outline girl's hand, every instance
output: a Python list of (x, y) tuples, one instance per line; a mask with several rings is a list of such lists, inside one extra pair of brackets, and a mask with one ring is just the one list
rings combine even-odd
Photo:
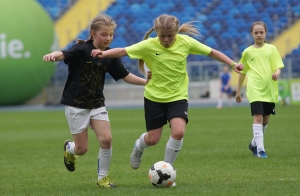
[(279, 77), (279, 74), (276, 72), (272, 74), (272, 79), (275, 81), (277, 81)]
[(49, 54), (47, 54), (43, 56), (43, 60), (46, 61), (50, 61), (55, 62), (55, 58), (53, 54), (51, 53)]
[(280, 75), (281, 71), (282, 70), (278, 69), (272, 74), (272, 79), (275, 81), (277, 81)]
[(243, 64), (239, 63), (236, 63), (233, 68), (235, 72), (240, 74), (240, 71), (244, 70), (244, 68)]
[(148, 71), (147, 74), (147, 79), (146, 83), (147, 85), (150, 80), (152, 76), (152, 72), (150, 71)]
[(236, 102), (238, 103), (242, 102), (241, 94), (240, 93), (236, 93)]
[(91, 53), (91, 56), (95, 57), (98, 56), (98, 58), (103, 58), (103, 51), (102, 51), (99, 49), (93, 49)]

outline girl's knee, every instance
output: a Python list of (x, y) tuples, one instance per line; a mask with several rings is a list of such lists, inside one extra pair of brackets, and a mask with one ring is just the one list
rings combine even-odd
[(158, 138), (151, 138), (153, 139), (149, 139), (147, 145), (152, 146), (157, 144), (158, 143), (160, 139)]
[(110, 136), (105, 137), (101, 138), (99, 142), (100, 142), (100, 146), (103, 148), (109, 148), (111, 146), (112, 142), (112, 137)]
[(157, 144), (160, 140), (160, 135), (151, 135), (153, 136), (148, 135), (148, 139), (146, 143), (148, 144), (146, 145), (152, 146)]
[(173, 133), (173, 131), (171, 135), (173, 139), (177, 140), (181, 140), (184, 136), (184, 131), (178, 131)]
[(254, 115), (254, 124), (262, 124), (263, 122), (263, 116), (261, 115)]
[(86, 146), (87, 147), (82, 146), (78, 145), (80, 146), (76, 146), (75, 151), (77, 155), (83, 155), (88, 151), (88, 147)]

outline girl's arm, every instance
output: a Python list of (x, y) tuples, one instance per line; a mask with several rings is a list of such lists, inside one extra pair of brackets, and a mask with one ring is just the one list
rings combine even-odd
[(221, 52), (214, 49), (213, 48), (211, 52), (208, 56), (214, 59), (224, 63), (228, 65), (232, 68), (233, 68), (235, 72), (240, 73), (244, 68), (242, 64), (240, 63), (236, 63), (224, 54)]
[(147, 79), (141, 78), (133, 74), (129, 73), (125, 78), (123, 78), (124, 81), (130, 84), (139, 85), (144, 85), (144, 86), (148, 83), (149, 79), (149, 74)]
[(242, 85), (244, 81), (246, 75), (241, 73), (239, 76), (238, 85), (236, 95), (236, 102), (240, 103), (242, 100), (241, 95), (241, 91)]
[(56, 61), (60, 61), (65, 59), (65, 58), (64, 54), (60, 51), (54, 51), (54, 52), (47, 54), (43, 57), (43, 60), (46, 61), (52, 61), (52, 62)]
[(278, 80), (279, 77), (281, 73), (281, 69), (277, 69), (272, 75), (272, 79), (275, 81)]
[(96, 49), (92, 50), (91, 55), (91, 56), (95, 57), (98, 56), (98, 58), (106, 58), (104, 57), (111, 58), (116, 58), (126, 56), (128, 55), (125, 49), (126, 48), (116, 48), (107, 50), (103, 51), (99, 50), (101, 49)]

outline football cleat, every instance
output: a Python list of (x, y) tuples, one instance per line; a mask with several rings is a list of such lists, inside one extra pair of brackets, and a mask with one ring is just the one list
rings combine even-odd
[(253, 156), (257, 156), (257, 146), (255, 146), (255, 147), (251, 145), (251, 141), (249, 145), (249, 149), (251, 152), (252, 150)]
[(258, 152), (257, 155), (258, 158), (268, 158), (268, 157), (265, 151), (262, 150)]
[(133, 169), (138, 169), (140, 166), (142, 159), (141, 161), (143, 153), (144, 152), (139, 151), (136, 147), (136, 143), (141, 139), (137, 139), (134, 145), (134, 147), (130, 157), (130, 163)]
[(75, 171), (75, 166), (77, 155), (70, 154), (67, 150), (67, 147), (71, 141), (70, 140), (66, 140), (64, 143), (64, 162), (65, 166), (68, 170), (72, 172), (73, 171)]
[(114, 181), (113, 179), (109, 179), (106, 175), (105, 177), (97, 182), (97, 186), (99, 187), (110, 188), (116, 188), (116, 185), (111, 182), (115, 182)]

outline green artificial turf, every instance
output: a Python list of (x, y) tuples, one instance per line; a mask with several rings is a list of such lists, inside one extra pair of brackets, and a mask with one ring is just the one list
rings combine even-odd
[(72, 139), (63, 110), (51, 111), (0, 111), (0, 195), (104, 195), (139, 196), (147, 195), (151, 196), (170, 195), (180, 196), (187, 195), (219, 195), (283, 196), (300, 195), (300, 155), (299, 151), (300, 125), (300, 106), (294, 106), (283, 107), (277, 106), (275, 116), (271, 116), (265, 135), (265, 148), (269, 159), (257, 159), (248, 149), (248, 145), (252, 137), (252, 119), (249, 107), (224, 108), (220, 110), (213, 108), (189, 108), (189, 122), (187, 126), (183, 146), (174, 165), (177, 171), (176, 187), (164, 189), (154, 188), (148, 179), (148, 170), (156, 161), (163, 160), (165, 146), (170, 134), (169, 126), (165, 126), (161, 140), (157, 145), (145, 150), (141, 167), (137, 170), (132, 169), (129, 162), (129, 158), (134, 142), (145, 130), (144, 114), (142, 109), (108, 109), (111, 123), (113, 138), (113, 153), (110, 170), (109, 177), (115, 179), (116, 189), (97, 188), (97, 158), (99, 146), (93, 131), (89, 129), (89, 150), (85, 155), (78, 158), (75, 172), (66, 171), (63, 161), (63, 144), (66, 139)]

